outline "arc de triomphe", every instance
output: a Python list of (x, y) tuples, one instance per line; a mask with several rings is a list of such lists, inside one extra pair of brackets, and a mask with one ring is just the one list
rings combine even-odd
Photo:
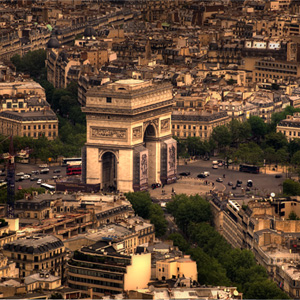
[(123, 192), (147, 189), (150, 184), (162, 182), (166, 184), (176, 181), (177, 164), (176, 160), (177, 152), (176, 141), (171, 138), (171, 115), (173, 102), (172, 85), (168, 83), (153, 83), (149, 81), (129, 79), (118, 81), (107, 85), (93, 88), (87, 92), (86, 106), (81, 109), (86, 113), (87, 125), (87, 142), (83, 150), (83, 182), (91, 184), (100, 183), (102, 189), (118, 190)]

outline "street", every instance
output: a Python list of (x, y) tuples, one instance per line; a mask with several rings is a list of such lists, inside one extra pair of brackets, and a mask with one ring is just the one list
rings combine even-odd
[[(284, 173), (281, 178), (275, 178), (275, 174), (279, 174), (281, 173), (265, 174), (262, 173), (258, 174), (254, 174), (242, 172), (238, 172), (238, 166), (235, 166), (235, 170), (232, 170), (232, 166), (229, 166), (229, 169), (225, 168), (224, 166), (217, 169), (212, 169), (212, 160), (207, 161), (199, 160), (200, 161), (191, 162), (186, 165), (178, 166), (178, 174), (182, 172), (189, 172), (191, 173), (189, 177), (197, 178), (197, 175), (206, 171), (210, 172), (210, 176), (206, 178), (213, 183), (214, 181), (215, 187), (219, 190), (225, 190), (226, 192), (230, 192), (234, 194), (241, 194), (242, 192), (241, 188), (245, 189), (248, 180), (253, 180), (253, 186), (251, 190), (253, 194), (262, 195), (267, 195), (273, 192), (273, 193), (277, 194), (282, 192), (282, 184), (285, 179)], [(228, 182), (232, 182), (235, 186), (238, 179), (242, 181), (242, 185), (233, 190), (231, 186), (228, 186)], [(216, 183), (216, 179), (220, 177), (223, 179), (223, 183)], [(223, 178), (223, 174), (225, 174), (225, 178)], [(212, 159), (217, 161), (217, 158)]]

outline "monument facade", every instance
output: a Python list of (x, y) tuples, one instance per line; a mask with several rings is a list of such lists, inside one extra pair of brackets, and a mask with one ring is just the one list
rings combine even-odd
[(81, 109), (86, 113), (87, 125), (87, 142), (83, 150), (83, 180), (87, 183), (95, 184), (100, 183), (102, 189), (118, 190), (123, 192), (147, 189), (149, 185), (161, 182), (167, 184), (176, 181), (177, 161), (177, 143), (171, 136), (171, 117), (173, 100), (172, 85), (168, 83), (155, 83), (148, 81), (130, 79), (119, 81), (103, 86), (92, 88), (87, 92), (86, 106)]

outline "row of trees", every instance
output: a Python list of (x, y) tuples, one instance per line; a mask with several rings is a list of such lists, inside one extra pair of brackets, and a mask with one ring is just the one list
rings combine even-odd
[(237, 286), (238, 290), (244, 293), (244, 299), (285, 299), (289, 298), (275, 283), (268, 279), (267, 271), (261, 266), (257, 265), (254, 256), (251, 251), (247, 250), (233, 249), (221, 235), (210, 225), (212, 222), (212, 215), (209, 204), (199, 196), (176, 195), (167, 205), (167, 209), (174, 217), (176, 223), (183, 232), (186, 237), (178, 233), (173, 233), (169, 237), (180, 250), (190, 255), (197, 262), (198, 280), (201, 284), (212, 285)]
[(154, 225), (155, 229), (155, 233), (157, 237), (161, 237), (166, 234), (167, 226), (167, 221), (165, 220), (164, 213), (162, 209), (159, 204), (153, 203), (151, 199), (150, 194), (145, 192), (132, 192), (124, 194), (132, 205), (136, 215), (137, 215), (145, 219), (149, 219), (152, 224)]
[[(39, 193), (37, 194), (45, 193), (45, 189), (43, 188), (32, 188), (31, 186), (31, 188), (19, 190), (15, 195), (15, 200), (25, 199), (24, 198), (26, 193), (27, 194), (32, 194), (33, 191), (37, 191)], [(0, 190), (0, 203), (6, 203), (7, 201), (7, 190), (8, 189), (4, 188)]]
[[(57, 115), (59, 120), (59, 137), (53, 141), (49, 141), (45, 138), (42, 137), (36, 140), (28, 137), (16, 137), (14, 141), (16, 151), (28, 147), (33, 150), (31, 153), (31, 157), (40, 159), (45, 161), (50, 157), (55, 160), (59, 156), (76, 156), (80, 155), (82, 146), (83, 146), (86, 140), (86, 121), (85, 116), (82, 112), (77, 97), (78, 90), (77, 83), (72, 83), (68, 85), (66, 89), (55, 89), (52, 84), (47, 81), (45, 62), (46, 58), (46, 54), (45, 50), (38, 50), (34, 51), (30, 51), (22, 57), (18, 55), (13, 56), (11, 59), (16, 68), (17, 72), (22, 72), (30, 75), (35, 80), (40, 83), (45, 90), (47, 100), (51, 107)], [(7, 143), (2, 148), (3, 152), (7, 152)]]
[(181, 140), (177, 139), (178, 143), (178, 155), (184, 157), (199, 155), (200, 156), (208, 156), (216, 149), (225, 157), (238, 163), (240, 162), (245, 163), (262, 165), (264, 162), (268, 163), (283, 164), (290, 163), (300, 169), (300, 142), (298, 139), (288, 142), (286, 138), (282, 133), (276, 132), (276, 125), (287, 115), (299, 110), (292, 107), (287, 107), (283, 112), (273, 114), (271, 124), (266, 124), (260, 117), (254, 116), (250, 117), (246, 122), (240, 122), (237, 120), (233, 120), (227, 125), (219, 126), (214, 129), (209, 140), (205, 141), (198, 137), (189, 137), (185, 140)]

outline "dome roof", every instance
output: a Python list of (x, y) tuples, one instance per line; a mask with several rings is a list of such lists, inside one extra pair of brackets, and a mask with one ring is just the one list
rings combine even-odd
[(95, 36), (97, 35), (95, 29), (91, 26), (87, 26), (84, 31), (83, 35), (86, 37), (90, 37)]
[(59, 48), (60, 46), (59, 42), (56, 37), (51, 37), (47, 44), (47, 48)]

